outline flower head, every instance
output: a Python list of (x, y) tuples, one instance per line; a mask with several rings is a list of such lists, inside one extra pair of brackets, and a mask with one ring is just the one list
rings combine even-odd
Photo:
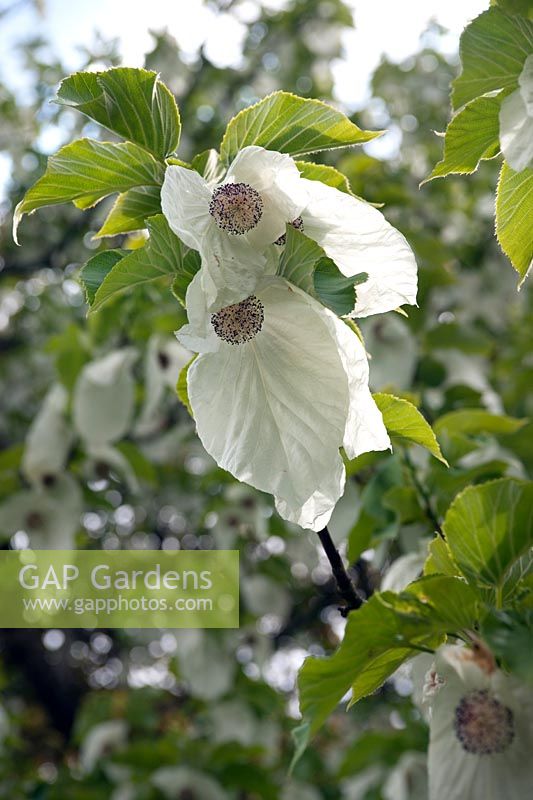
[(382, 214), (368, 203), (321, 182), (302, 178), (293, 159), (289, 156), (251, 145), (240, 152), (230, 167), (223, 183), (213, 187), (195, 171), (178, 166), (171, 166), (167, 169), (161, 195), (163, 211), (172, 230), (189, 246), (199, 251), (202, 257), (201, 281), (210, 312), (232, 305), (255, 293), (257, 283), (272, 271), (268, 254), (271, 245), (284, 246), (286, 224), (291, 224), (320, 245), (345, 276), (367, 273), (369, 279), (357, 288), (357, 300), (352, 315), (361, 317), (392, 310), (405, 303), (416, 303), (417, 269), (413, 252), (403, 236), (387, 222)]
[(317, 530), (326, 524), (344, 488), (345, 472), (339, 449), (343, 445), (350, 459), (365, 451), (388, 449), (390, 443), (381, 415), (369, 392), (366, 354), (358, 337), (345, 323), (304, 292), (279, 277), (266, 278), (256, 286), (255, 295), (212, 314), (208, 313), (200, 277), (197, 273), (187, 292), (188, 324), (177, 333), (183, 346), (201, 353), (188, 371), (188, 394), (200, 438), (206, 449), (220, 465), (240, 480), (274, 495), (280, 516), (305, 528)]
[(533, 53), (526, 60), (519, 78), (519, 88), (503, 100), (500, 111), (500, 141), (502, 153), (512, 169), (519, 172), (533, 165)]
[(266, 267), (264, 251), (284, 233), (287, 220), (296, 219), (308, 199), (296, 164), (290, 156), (255, 146), (249, 146), (241, 150), (230, 166), (222, 184), (212, 186), (194, 170), (172, 165), (167, 169), (161, 195), (162, 209), (172, 230), (186, 245), (199, 251), (202, 257), (202, 283), (207, 299), (208, 309), (214, 311), (242, 300), (253, 292)]
[(430, 720), (429, 773), (430, 800), (500, 800), (520, 800), (529, 796), (533, 782), (533, 766), (530, 755), (533, 744), (533, 727), (530, 722), (533, 709), (533, 691), (500, 670), (484, 648), (471, 650), (462, 646), (443, 646), (436, 654), (435, 663), (426, 678), (425, 702), (429, 706)]

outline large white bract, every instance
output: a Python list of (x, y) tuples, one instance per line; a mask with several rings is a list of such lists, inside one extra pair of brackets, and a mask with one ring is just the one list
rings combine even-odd
[(430, 721), (430, 742), (428, 756), (429, 780), (429, 800), (522, 800), (530, 796), (533, 783), (533, 762), (531, 758), (533, 743), (533, 691), (500, 670), (486, 653), (477, 653), (463, 646), (444, 646), (436, 653), (435, 662), (426, 679), (425, 701), (429, 705)]
[(518, 173), (533, 165), (533, 53), (526, 60), (519, 78), (519, 88), (503, 100), (500, 111), (500, 141), (502, 153), (511, 168)]
[(161, 194), (163, 211), (172, 230), (189, 246), (199, 251), (202, 257), (201, 281), (209, 310), (214, 311), (240, 301), (254, 292), (259, 281), (272, 271), (271, 244), (282, 242), (286, 224), (292, 223), (320, 245), (346, 277), (367, 273), (368, 280), (357, 287), (357, 301), (351, 316), (360, 317), (392, 310), (403, 304), (415, 304), (417, 289), (417, 267), (413, 252), (401, 233), (391, 226), (380, 212), (368, 203), (320, 182), (302, 178), (294, 161), (288, 156), (251, 145), (240, 152), (230, 167), (223, 184), (212, 186), (195, 171), (179, 166), (170, 166), (167, 170)]
[(221, 466), (240, 480), (274, 495), (278, 511), (284, 518), (305, 528), (319, 530), (327, 524), (336, 503), (344, 491), (345, 471), (339, 449), (343, 445), (349, 458), (353, 458), (363, 452), (388, 449), (390, 443), (381, 415), (371, 396), (368, 386), (368, 365), (364, 349), (357, 335), (331, 312), (304, 292), (279, 277), (264, 278), (257, 286), (254, 295), (237, 305), (209, 314), (199, 273), (190, 285), (187, 295), (189, 324), (177, 332), (183, 346), (200, 353), (188, 371), (188, 393), (199, 435), (205, 448)]

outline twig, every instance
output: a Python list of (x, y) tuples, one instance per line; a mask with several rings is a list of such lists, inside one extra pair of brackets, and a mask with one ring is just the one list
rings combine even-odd
[(350, 610), (359, 608), (362, 604), (363, 600), (357, 592), (345, 568), (340, 555), (332, 539), (327, 526), (317, 533), (331, 567), (337, 586), (338, 592), (347, 605), (339, 610), (346, 617)]
[(429, 493), (426, 488), (420, 480), (417, 474), (416, 469), (406, 449), (403, 449), (403, 459), (408, 471), (413, 485), (418, 496), (419, 501), (428, 519), (432, 524), (436, 533), (443, 539), (446, 539), (437, 515), (433, 507)]

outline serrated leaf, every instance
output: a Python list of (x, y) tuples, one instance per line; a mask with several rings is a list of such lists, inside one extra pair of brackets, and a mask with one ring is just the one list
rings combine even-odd
[(163, 215), (157, 215), (146, 220), (150, 236), (145, 246), (135, 250), (118, 262), (108, 273), (96, 292), (89, 313), (97, 311), (110, 299), (134, 286), (138, 286), (161, 278), (174, 276), (182, 267), (184, 255), (184, 247), (179, 239), (170, 229)]
[(159, 79), (155, 72), (137, 68), (118, 67), (102, 72), (78, 72), (63, 80), (58, 91), (56, 102), (78, 110), (108, 129), (148, 150), (158, 157), (163, 158), (176, 150), (179, 142), (181, 126), (178, 108), (173, 94)]
[(182, 266), (172, 284), (171, 291), (184, 308), (187, 288), (194, 277), (201, 267), (201, 259), (200, 255), (197, 251), (191, 250), (184, 257)]
[(161, 186), (164, 178), (164, 166), (145, 150), (133, 143), (118, 143), (100, 142), (89, 139), (80, 139), (62, 148), (54, 155), (49, 158), (45, 174), (30, 188), (15, 210), (13, 225), (13, 233), (15, 240), (18, 226), (23, 215), (45, 206), (74, 201), (83, 209), (91, 206), (108, 195), (120, 192), (139, 186)]
[(96, 293), (105, 278), (118, 261), (123, 260), (126, 251), (116, 250), (108, 250), (97, 254), (87, 261), (80, 273), (80, 280), (85, 290), (86, 300), (89, 305), (93, 304)]
[(118, 196), (104, 223), (94, 238), (100, 238), (140, 230), (146, 228), (146, 218), (161, 213), (160, 186), (138, 186)]
[(453, 173), (470, 174), (476, 170), (481, 160), (492, 158), (499, 153), (499, 121), (500, 99), (496, 97), (479, 97), (469, 103), (454, 116), (447, 127), (444, 140), (444, 152), (443, 159), (438, 162), (424, 183), (438, 177), (443, 177)]
[[(475, 486), (469, 486), (454, 499), (445, 516), (443, 529), (451, 556), (470, 583), (490, 590), (496, 587), (503, 592), (513, 567), (533, 546), (533, 483), (510, 478), (504, 478)], [(516, 576), (511, 581), (515, 582)]]
[(377, 393), (372, 396), (383, 416), (385, 426), (390, 435), (398, 439), (401, 443), (416, 444), (425, 448), (436, 458), (447, 466), (447, 462), (442, 453), (434, 432), (429, 424), (415, 406), (408, 401), (389, 394)]
[(355, 287), (368, 279), (368, 273), (360, 273), (351, 277), (344, 276), (330, 258), (321, 258), (316, 265), (313, 274), (314, 293), (319, 300), (338, 315), (343, 316), (350, 314), (354, 310), (356, 299), (356, 292)]
[(302, 98), (286, 92), (278, 91), (240, 112), (229, 122), (221, 144), (220, 153), (223, 162), (229, 164), (241, 149), (247, 146), (255, 145), (295, 156), (363, 143), (379, 136), (381, 132), (361, 130), (343, 114), (332, 107), (318, 100)]
[(306, 179), (320, 181), (327, 185), (349, 194), (353, 195), (348, 179), (343, 173), (331, 166), (302, 161), (297, 161), (296, 164), (302, 177)]
[(453, 560), (448, 546), (446, 542), (442, 537), (437, 535), (428, 546), (428, 555), (424, 567), (424, 575), (438, 574), (456, 576), (460, 575), (459, 569)]
[(515, 172), (504, 161), (498, 184), (496, 200), (496, 233), (500, 246), (509, 259), (520, 277), (519, 286), (523, 283), (529, 272), (533, 263), (533, 228), (531, 222), (533, 218), (533, 169), (529, 168), (519, 173)]
[(452, 100), (454, 109), (459, 108), (475, 98), (493, 91), (510, 88), (515, 88), (526, 57), (533, 51), (533, 23), (520, 16), (509, 15), (497, 8), (493, 7), (483, 13), (471, 22), (463, 32), (460, 42), (460, 52), (462, 71), (453, 83)]
[(359, 610), (350, 613), (343, 641), (334, 655), (329, 658), (307, 658), (299, 674), (300, 703), (305, 722), (309, 722), (313, 733), (317, 730), (351, 687), (352, 694), (350, 705), (374, 691), (408, 658), (417, 652), (417, 646), (436, 647), (443, 639), (445, 633), (472, 626), (477, 618), (477, 600), (475, 594), (465, 582), (457, 578), (444, 576), (430, 576), (412, 584), (401, 594), (386, 592), (374, 594)]

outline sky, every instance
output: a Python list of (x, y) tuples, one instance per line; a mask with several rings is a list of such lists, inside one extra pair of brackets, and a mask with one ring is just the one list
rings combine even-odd
[[(75, 71), (83, 61), (79, 47), (91, 44), (98, 30), (106, 40), (117, 37), (123, 65), (142, 66), (144, 53), (152, 48), (151, 30), (167, 29), (174, 36), (183, 52), (194, 55), (202, 44), (208, 57), (219, 67), (239, 65), (242, 44), (248, 26), (256, 20), (260, 11), (260, 0), (243, 0), (238, 6), (238, 18), (232, 13), (215, 14), (206, 0), (43, 0), (37, 3), (21, 0), (0, 0), (0, 9), (13, 8), (4, 18), (0, 17), (0, 81), (23, 93), (26, 87), (15, 49), (16, 44), (38, 34), (48, 41), (70, 71)], [(449, 30), (449, 35), (438, 42), (449, 54), (457, 52), (460, 33), (469, 21), (488, 7), (488, 0), (346, 0), (354, 11), (355, 29), (343, 33), (344, 57), (331, 64), (335, 80), (334, 97), (352, 112), (361, 109), (368, 98), (370, 76), (384, 54), (394, 61), (401, 61), (419, 49), (421, 36), (432, 18)], [(364, 147), (370, 154), (379, 158), (389, 157), (400, 146), (393, 130), (386, 135)], [(44, 133), (45, 140), (38, 142), (43, 152), (52, 152), (63, 143), (52, 130)], [(3, 193), (11, 163), (0, 154), (0, 197)], [(287, 0), (261, 0), (264, 7), (278, 9), (287, 4)], [(35, 5), (43, 6), (44, 14), (38, 15)]]
[[(42, 0), (45, 12), (41, 19), (30, 5), (22, 3), (1, 22), (3, 43), (0, 55), (0, 76), (9, 83), (17, 83), (16, 63), (9, 45), (38, 31), (49, 40), (73, 70), (82, 62), (76, 47), (91, 42), (95, 30), (99, 30), (105, 38), (118, 37), (124, 65), (138, 66), (142, 65), (143, 55), (151, 46), (150, 30), (167, 28), (184, 50), (193, 54), (204, 41), (208, 57), (220, 66), (239, 64), (241, 42), (246, 32), (246, 26), (255, 20), (258, 14), (258, 0), (245, 0), (239, 7), (239, 20), (229, 14), (216, 15), (203, 0), (64, 0)], [(347, 0), (355, 13), (356, 29), (344, 35), (346, 59), (334, 65), (337, 98), (355, 110), (365, 99), (370, 75), (384, 53), (394, 60), (400, 60), (418, 50), (420, 36), (431, 19), (435, 19), (451, 32), (445, 43), (451, 53), (457, 50), (459, 34), (469, 20), (488, 7), (488, 0)], [(263, 7), (282, 8), (287, 0), (263, 0)], [(17, 0), (0, 0), (0, 9), (11, 6)]]

